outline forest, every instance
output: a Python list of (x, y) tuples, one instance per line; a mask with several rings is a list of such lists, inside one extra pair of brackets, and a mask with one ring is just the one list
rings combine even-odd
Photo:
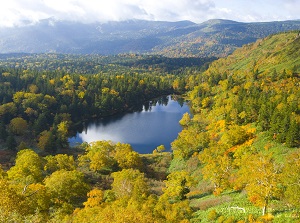
[[(52, 54), (34, 54), (0, 55), (0, 145), (1, 149), (0, 188), (0, 222), (185, 222), (299, 222), (300, 218), (300, 93), (299, 89), (300, 67), (300, 39), (297, 31), (272, 35), (243, 46), (226, 58), (168, 58), (160, 56), (129, 54), (110, 56), (83, 56)], [(70, 148), (67, 139), (77, 124), (90, 118), (97, 118), (137, 109), (146, 101), (166, 94), (179, 94), (189, 100), (193, 115), (184, 114), (180, 122), (183, 128), (172, 144), (172, 152), (165, 152), (163, 147), (159, 146), (150, 154), (137, 154), (129, 144), (107, 141), (99, 141)]]

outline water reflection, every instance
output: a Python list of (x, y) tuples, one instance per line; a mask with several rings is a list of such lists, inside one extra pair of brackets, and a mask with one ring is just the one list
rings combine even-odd
[(176, 138), (178, 133), (181, 131), (181, 127), (178, 123), (184, 113), (189, 111), (188, 107), (182, 100), (181, 102), (173, 100), (170, 96), (162, 97), (151, 101), (145, 104), (137, 111), (105, 118), (89, 123), (85, 123), (85, 128), (78, 132), (75, 137), (69, 139), (71, 144), (101, 140), (110, 140), (114, 142), (130, 143), (135, 150), (141, 153), (150, 153), (158, 146), (162, 144), (168, 149), (170, 149), (170, 143)]

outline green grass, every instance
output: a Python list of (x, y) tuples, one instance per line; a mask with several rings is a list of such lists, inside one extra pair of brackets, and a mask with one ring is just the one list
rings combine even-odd
[(294, 151), (294, 149), (292, 149), (289, 147), (288, 147), (281, 143), (279, 143), (272, 139), (272, 137), (266, 132), (262, 132), (258, 134), (257, 137), (252, 146), (257, 149), (255, 150), (260, 152), (267, 153), (272, 153), (274, 158), (276, 162), (280, 163), (284, 163), (285, 161), (285, 157), (290, 153)]
[[(191, 220), (192, 223), (196, 223), (221, 222), (236, 222), (242, 220), (249, 222), (248, 218), (252, 218), (257, 220), (262, 219), (262, 208), (256, 207), (247, 199), (247, 195), (243, 192), (228, 191), (224, 193), (219, 196), (215, 196), (211, 194), (205, 194), (203, 197), (195, 198), (197, 196), (190, 197), (190, 205), (195, 211)], [(282, 202), (274, 200), (270, 203), (269, 208), (269, 213), (272, 218), (274, 218), (272, 222), (275, 223), (289, 223), (299, 222), (299, 212), (290, 209)], [(210, 218), (214, 218), (213, 220)]]
[[(209, 219), (210, 213), (214, 211), (218, 214), (216, 220), (219, 218), (224, 220), (231, 218), (237, 220), (243, 220), (247, 219), (250, 214), (254, 216), (255, 218), (259, 217), (261, 213), (261, 209), (254, 206), (248, 201), (246, 194), (237, 192), (228, 192), (216, 197), (212, 195), (205, 196), (199, 199), (195, 199), (191, 200), (191, 204), (193, 208), (197, 208), (196, 206), (198, 205), (198, 208), (203, 207), (205, 203), (207, 207), (206, 209), (196, 211), (193, 216), (190, 222), (213, 222)], [(209, 208), (209, 203), (211, 205)]]

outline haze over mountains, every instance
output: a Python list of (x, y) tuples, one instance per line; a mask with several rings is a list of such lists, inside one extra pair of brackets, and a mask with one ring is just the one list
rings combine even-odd
[(211, 20), (198, 24), (188, 21), (168, 22), (137, 20), (131, 20), (119, 22), (115, 22), (84, 24), (76, 22), (66, 22), (47, 19), (33, 25), (22, 26), (11, 28), (0, 28), (0, 53), (58, 53), (81, 54), (96, 54), (109, 55), (123, 53), (153, 53), (171, 57), (204, 57), (211, 56), (222, 57), (229, 54), (238, 47), (269, 35), (275, 33), (291, 30), (300, 30), (300, 20), (258, 23), (244, 23), (227, 20)]

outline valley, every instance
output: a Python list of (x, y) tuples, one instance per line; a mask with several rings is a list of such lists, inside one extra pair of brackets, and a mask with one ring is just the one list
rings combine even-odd
[[(137, 50), (130, 53), (115, 42), (113, 47), (121, 51), (109, 51), (111, 56), (90, 46), (96, 52), (75, 48), (73, 40), (66, 41), (73, 47), (53, 48), (50, 43), (43, 48), (37, 38), (34, 45), (40, 53), (26, 42), (14, 42), (23, 52), (8, 44), (3, 44), (0, 59), (0, 137), (1, 157), (0, 180), (0, 222), (179, 222), (299, 222), (300, 187), (298, 182), (300, 171), (300, 109), (299, 98), (300, 54), (299, 21), (245, 24), (226, 20), (212, 20), (202, 24), (195, 24), (187, 21), (174, 23), (131, 21), (125, 26), (118, 23), (105, 24), (97, 29), (101, 33), (111, 33), (107, 36), (113, 43), (127, 30), (126, 41), (134, 41)], [(181, 103), (187, 100), (191, 113), (183, 113), (179, 123), (182, 129), (171, 144), (171, 151), (167, 151), (164, 145), (158, 145), (148, 154), (140, 154), (128, 143), (99, 140), (70, 146), (68, 140), (77, 126), (92, 119), (104, 119), (130, 113), (135, 106), (141, 108), (150, 101), (170, 94)], [(141, 45), (146, 25), (152, 26), (148, 34), (154, 42), (145, 41), (149, 46)], [(153, 44), (156, 40), (150, 35), (166, 40), (161, 46)], [(210, 40), (195, 35), (200, 30), (208, 35)], [(68, 28), (52, 24), (52, 31), (59, 28), (67, 32)], [(49, 21), (44, 21), (39, 28), (50, 27)], [(33, 27), (23, 27), (19, 32), (27, 32)], [(171, 33), (178, 36), (169, 39), (164, 36)], [(109, 30), (112, 25), (121, 27)], [(205, 41), (204, 48), (198, 46)], [(193, 51), (194, 42), (198, 49)]]

